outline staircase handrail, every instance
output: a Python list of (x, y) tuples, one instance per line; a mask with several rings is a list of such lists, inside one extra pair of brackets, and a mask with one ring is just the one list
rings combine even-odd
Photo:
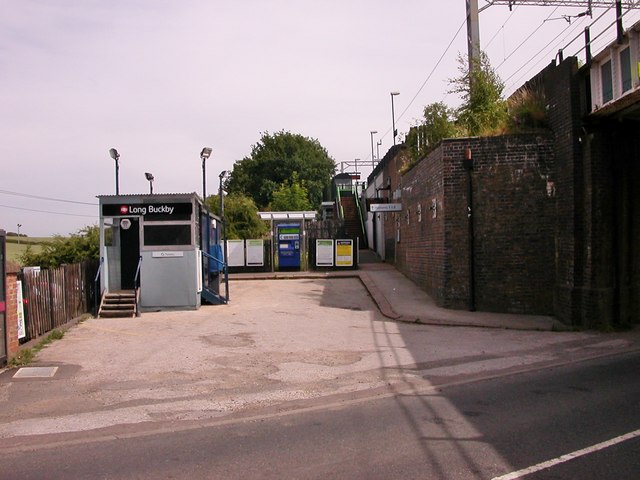
[(136, 316), (140, 316), (139, 299), (140, 281), (140, 277), (141, 265), (143, 257), (140, 254), (139, 258), (134, 279), (135, 295), (135, 312)]
[(101, 257), (98, 269), (94, 279), (94, 316), (97, 316), (98, 312), (98, 298), (102, 298), (103, 291), (101, 289), (98, 296), (98, 283), (100, 279), (104, 261), (104, 257)]
[(344, 218), (344, 213), (341, 200), (341, 196), (340, 194), (341, 190), (336, 184), (336, 201), (337, 205), (338, 219), (343, 220)]
[[(366, 244), (366, 234), (365, 230), (363, 214), (357, 189), (357, 185), (353, 187), (353, 191), (358, 213), (358, 217), (360, 221), (361, 230), (363, 239), (365, 244)], [(364, 248), (367, 245), (363, 245)]]

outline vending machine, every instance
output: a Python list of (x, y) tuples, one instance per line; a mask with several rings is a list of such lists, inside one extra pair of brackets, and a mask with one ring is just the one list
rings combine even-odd
[(291, 223), (289, 224), (281, 224), (277, 225), (278, 264), (280, 270), (300, 270), (301, 262), (300, 250), (301, 234), (301, 225), (298, 223)]

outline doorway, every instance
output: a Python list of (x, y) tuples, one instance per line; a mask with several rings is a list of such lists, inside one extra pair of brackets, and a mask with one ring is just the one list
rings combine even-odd
[(139, 218), (133, 217), (131, 218), (122, 218), (120, 221), (120, 250), (121, 272), (121, 290), (135, 290), (135, 277), (140, 255), (140, 239)]

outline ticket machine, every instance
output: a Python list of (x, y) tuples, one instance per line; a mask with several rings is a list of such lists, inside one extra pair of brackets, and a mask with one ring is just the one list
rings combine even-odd
[(277, 225), (278, 259), (279, 270), (299, 270), (301, 263), (300, 259), (301, 227), (300, 223), (290, 223)]

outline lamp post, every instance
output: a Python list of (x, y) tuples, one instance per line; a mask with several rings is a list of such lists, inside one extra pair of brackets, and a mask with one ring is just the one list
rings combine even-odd
[(119, 195), (119, 161), (120, 155), (116, 149), (112, 147), (109, 151), (111, 158), (115, 160), (115, 175), (116, 195)]
[(380, 160), (380, 156), (379, 149), (382, 144), (382, 140), (379, 140), (377, 143), (376, 149), (377, 151), (377, 155), (378, 163)]
[(396, 145), (396, 141), (397, 131), (395, 125), (394, 101), (394, 96), (398, 95), (401, 93), (399, 92), (392, 92), (390, 93), (391, 97), (392, 117), (393, 138), (393, 143), (394, 147)]
[(201, 152), (200, 155), (201, 160), (202, 158), (202, 166), (203, 188), (203, 202), (207, 203), (206, 202), (206, 170), (205, 166), (206, 160), (210, 157), (212, 150), (212, 149), (208, 147), (204, 147)]
[(149, 182), (150, 190), (150, 194), (153, 194), (153, 185), (154, 177), (152, 173), (146, 172), (145, 171), (145, 176), (146, 178)]
[(224, 199), (223, 182), (228, 172), (226, 171), (222, 171), (219, 176), (220, 183), (219, 184), (220, 210), (220, 217), (222, 225), (223, 249), (224, 268), (225, 290), (225, 300), (227, 304), (229, 301), (229, 286), (228, 275), (227, 252), (226, 222), (226, 219), (224, 213)]
[(18, 223), (17, 226), (18, 243), (19, 246), (20, 244), (20, 229), (22, 226), (23, 225)]
[(375, 131), (370, 131), (371, 139), (371, 146), (372, 164), (372, 168), (375, 167), (374, 145), (374, 135), (379, 132)]

